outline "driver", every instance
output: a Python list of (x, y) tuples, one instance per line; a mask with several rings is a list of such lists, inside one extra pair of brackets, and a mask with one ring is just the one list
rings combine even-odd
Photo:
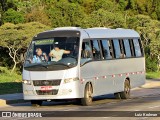
[(33, 56), (33, 58), (32, 62), (35, 63), (40, 63), (44, 61), (48, 61), (48, 57), (47, 57), (46, 53), (43, 52), (41, 48), (37, 48), (36, 51), (36, 55)]
[(66, 50), (60, 49), (58, 45), (56, 45), (58, 44), (54, 45), (54, 49), (50, 51), (52, 52), (49, 53), (50, 58), (51, 56), (51, 61), (56, 61), (56, 62), (62, 59), (62, 55), (65, 54), (70, 54), (70, 51)]

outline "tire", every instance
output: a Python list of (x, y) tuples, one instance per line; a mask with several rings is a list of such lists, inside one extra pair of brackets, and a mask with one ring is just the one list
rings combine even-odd
[(121, 99), (129, 99), (130, 97), (130, 84), (129, 80), (126, 79), (124, 85), (124, 91), (119, 93), (121, 94), (120, 95)]
[(75, 101), (76, 106), (77, 105), (81, 105), (81, 99), (79, 98), (78, 97)]
[(31, 100), (31, 104), (32, 106), (37, 107), (41, 106), (43, 101), (41, 100)]
[(118, 93), (114, 93), (115, 98), (117, 99), (121, 99), (121, 96), (119, 92)]
[(88, 83), (85, 88), (84, 94), (84, 98), (81, 98), (81, 104), (84, 106), (88, 106), (92, 104), (92, 99), (93, 89), (90, 83)]

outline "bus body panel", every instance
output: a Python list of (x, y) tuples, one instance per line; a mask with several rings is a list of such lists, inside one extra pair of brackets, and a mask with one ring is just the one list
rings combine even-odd
[[(25, 80), (29, 80), (31, 81), (31, 85), (29, 85), (23, 84), (23, 88), (24, 98), (25, 100), (40, 99), (61, 99), (66, 98), (64, 99), (71, 98), (78, 98), (83, 96), (83, 95), (79, 89), (80, 80), (73, 81), (66, 83), (65, 84), (64, 79), (73, 78), (79, 78), (78, 71), (78, 67), (75, 67), (67, 70), (53, 71), (34, 71), (29, 71), (23, 70), (23, 79)], [(55, 89), (58, 90), (58, 91), (57, 95), (38, 95), (36, 92), (36, 90), (41, 90), (43, 86), (37, 86), (33, 84), (33, 82), (41, 80), (41, 81), (45, 81), (58, 80), (56, 79), (61, 80), (61, 81), (59, 85), (54, 86), (53, 85), (51, 89)], [(46, 86), (45, 84), (44, 86)]]
[(132, 58), (130, 59), (122, 59), (112, 60), (96, 61), (90, 62), (85, 64), (85, 65), (80, 68), (81, 74), (81, 78), (85, 80), (86, 79), (92, 81), (93, 85), (94, 91), (93, 95), (95, 96), (112, 93), (119, 92), (124, 90), (124, 82), (126, 78), (129, 78), (131, 84), (131, 88), (142, 85), (145, 83), (145, 67), (143, 63), (144, 63), (144, 58)]

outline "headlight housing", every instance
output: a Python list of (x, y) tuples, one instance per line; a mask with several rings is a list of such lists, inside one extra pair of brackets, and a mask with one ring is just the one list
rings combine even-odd
[(73, 78), (68, 78), (64, 79), (64, 83), (68, 83), (74, 81), (78, 81), (80, 79), (77, 77)]
[(23, 80), (22, 82), (27, 85), (31, 85), (31, 80)]

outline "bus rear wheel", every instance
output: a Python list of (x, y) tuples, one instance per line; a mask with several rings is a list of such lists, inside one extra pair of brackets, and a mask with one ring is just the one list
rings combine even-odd
[(81, 104), (84, 106), (88, 106), (92, 104), (92, 99), (93, 89), (90, 83), (88, 83), (85, 88), (84, 94), (84, 98), (81, 98)]
[(43, 101), (41, 100), (31, 100), (31, 104), (32, 106), (37, 107), (41, 106)]
[(121, 97), (121, 99), (126, 99), (130, 98), (130, 87), (131, 89), (129, 80), (126, 79), (124, 83), (124, 91), (119, 93)]

